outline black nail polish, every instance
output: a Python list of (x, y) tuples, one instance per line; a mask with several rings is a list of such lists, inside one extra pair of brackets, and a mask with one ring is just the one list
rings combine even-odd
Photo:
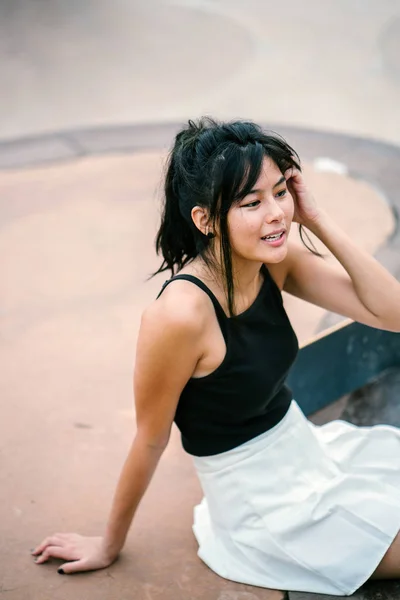
[(65, 574), (63, 569), (60, 567), (57, 572), (60, 574)]

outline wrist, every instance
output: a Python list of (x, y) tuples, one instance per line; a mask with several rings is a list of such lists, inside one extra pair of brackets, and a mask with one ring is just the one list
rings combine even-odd
[(327, 213), (323, 210), (319, 210), (317, 215), (311, 219), (308, 219), (307, 222), (303, 223), (305, 227), (311, 231), (315, 235), (319, 238), (319, 234), (329, 223), (329, 217)]
[(104, 536), (102, 544), (102, 551), (107, 560), (109, 560), (112, 562), (117, 558), (123, 546), (123, 542), (121, 543), (113, 542), (109, 541)]

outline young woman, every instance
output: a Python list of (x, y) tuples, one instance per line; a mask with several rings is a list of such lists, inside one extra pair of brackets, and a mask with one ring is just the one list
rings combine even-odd
[[(134, 514), (168, 441), (173, 420), (181, 430), (183, 446), (192, 456), (205, 496), (195, 511), (194, 531), (199, 543), (199, 555), (218, 575), (235, 581), (272, 588), (349, 595), (370, 577), (400, 577), (400, 431), (387, 425), (361, 429), (338, 420), (317, 428), (305, 418), (284, 382), (298, 350), (297, 340), (282, 303), (281, 290), (370, 326), (400, 332), (400, 284), (368, 254), (357, 247), (318, 206), (304, 183), (296, 153), (278, 136), (265, 134), (257, 125), (247, 122), (219, 123), (203, 118), (198, 124), (192, 122), (176, 136), (166, 175), (164, 211), (156, 245), (164, 260), (158, 272), (169, 269), (175, 276), (165, 283), (158, 298), (144, 311), (139, 335), (134, 380), (138, 430), (119, 480), (104, 537), (89, 538), (74, 534), (56, 534), (45, 539), (33, 552), (39, 565), (53, 556), (68, 561), (58, 571), (64, 573), (100, 569), (110, 565), (121, 551)], [(341, 263), (341, 269), (329, 265), (316, 253), (290, 239), (291, 222), (297, 222), (315, 234)]]

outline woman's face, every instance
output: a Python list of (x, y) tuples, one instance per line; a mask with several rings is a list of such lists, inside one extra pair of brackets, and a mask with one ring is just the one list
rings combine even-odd
[(287, 188), (286, 181), (277, 165), (269, 158), (265, 156), (260, 176), (252, 191), (237, 204), (233, 205), (228, 212), (228, 224), (233, 261), (238, 261), (246, 260), (272, 264), (281, 262), (287, 255), (287, 241), (294, 213), (294, 201)]

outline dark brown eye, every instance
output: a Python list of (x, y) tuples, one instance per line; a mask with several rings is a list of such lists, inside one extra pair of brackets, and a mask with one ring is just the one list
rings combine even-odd
[(254, 207), (261, 203), (260, 202), (259, 200), (256, 200), (252, 202), (244, 205), (241, 206), (243, 207)]

